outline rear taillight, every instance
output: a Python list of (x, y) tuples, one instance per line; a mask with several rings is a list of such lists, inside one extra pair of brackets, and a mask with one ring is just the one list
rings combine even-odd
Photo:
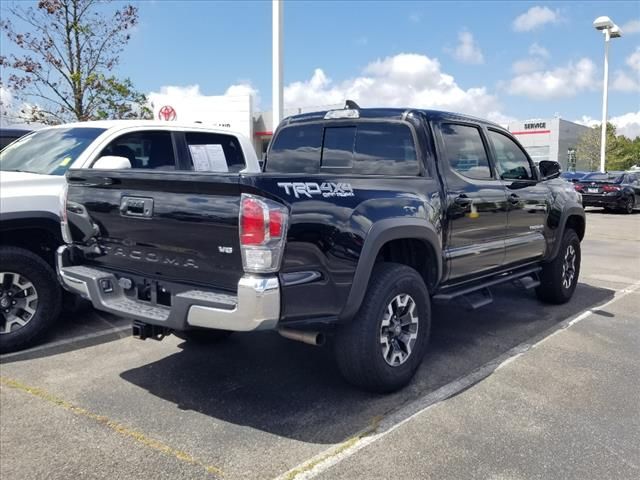
[(604, 185), (602, 188), (604, 192), (608, 192), (606, 193), (620, 191), (621, 189), (621, 187), (612, 185)]
[(265, 219), (265, 210), (261, 201), (255, 198), (243, 197), (242, 202), (240, 221), (240, 233), (241, 245), (247, 246), (250, 245), (259, 245), (263, 243), (265, 239), (266, 222)]
[(584, 188), (583, 186), (579, 184), (575, 184), (574, 186), (575, 190), (579, 192), (583, 192)]
[(242, 194), (241, 200), (239, 224), (240, 228), (240, 243), (244, 271), (254, 273), (267, 273), (279, 270), (285, 243), (286, 229), (288, 218), (288, 211), (284, 206), (264, 198), (247, 194)]

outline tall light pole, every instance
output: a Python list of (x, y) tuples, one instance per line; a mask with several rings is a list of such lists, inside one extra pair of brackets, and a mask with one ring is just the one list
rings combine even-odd
[(283, 115), (283, 73), (282, 50), (283, 24), (283, 0), (272, 0), (272, 125), (272, 130), (274, 131), (282, 119)]
[(604, 35), (605, 41), (604, 72), (602, 117), (601, 130), (600, 172), (605, 172), (606, 148), (607, 120), (608, 96), (608, 61), (609, 43), (612, 38), (618, 38), (622, 36), (622, 32), (618, 26), (614, 24), (610, 18), (605, 16), (600, 16), (593, 22), (593, 26), (598, 30), (602, 31)]

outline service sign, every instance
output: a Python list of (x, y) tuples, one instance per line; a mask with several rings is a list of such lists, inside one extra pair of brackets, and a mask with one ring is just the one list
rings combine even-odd
[(541, 129), (546, 129), (546, 122), (527, 122), (529, 123), (524, 123), (524, 129), (526, 130)]

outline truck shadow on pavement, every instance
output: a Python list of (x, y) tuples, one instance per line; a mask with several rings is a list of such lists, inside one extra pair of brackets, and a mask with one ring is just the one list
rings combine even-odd
[(580, 283), (572, 300), (568, 305), (552, 306), (540, 304), (532, 292), (526, 293), (509, 285), (495, 289), (495, 303), (477, 311), (469, 311), (458, 305), (434, 306), (431, 345), (423, 363), (412, 383), (402, 391), (389, 395), (376, 395), (360, 391), (350, 386), (341, 378), (332, 356), (330, 347), (313, 347), (283, 339), (273, 332), (236, 335), (218, 345), (180, 344), (181, 351), (149, 364), (123, 372), (121, 378), (159, 397), (175, 404), (179, 409), (196, 411), (218, 420), (305, 442), (328, 444), (340, 442), (365, 428), (379, 418), (475, 370), (516, 346), (550, 333), (564, 321), (613, 297), (614, 291)]

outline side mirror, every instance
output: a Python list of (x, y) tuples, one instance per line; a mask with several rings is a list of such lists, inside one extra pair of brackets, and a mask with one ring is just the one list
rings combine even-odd
[(111, 170), (128, 169), (132, 168), (130, 161), (126, 157), (118, 156), (113, 156), (109, 155), (100, 157), (94, 164), (92, 168), (95, 169)]
[(561, 167), (558, 162), (546, 160), (539, 161), (538, 167), (541, 174), (542, 180), (547, 180), (559, 177), (561, 173)]

